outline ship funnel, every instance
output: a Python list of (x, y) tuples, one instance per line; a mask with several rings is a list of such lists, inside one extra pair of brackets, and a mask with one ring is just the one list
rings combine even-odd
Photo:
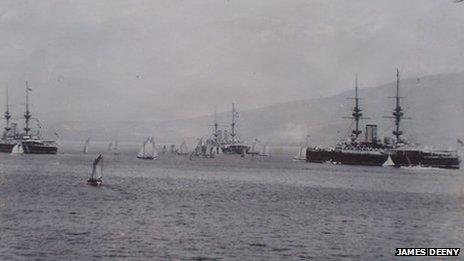
[(368, 124), (367, 126), (366, 124), (366, 129), (365, 136), (366, 140), (364, 140), (368, 143), (376, 143), (378, 138), (377, 133), (377, 125)]

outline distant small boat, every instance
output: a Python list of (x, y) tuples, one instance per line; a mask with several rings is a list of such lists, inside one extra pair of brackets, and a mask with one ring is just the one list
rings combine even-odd
[(262, 156), (269, 156), (268, 147), (266, 144), (264, 144), (261, 150), (259, 155)]
[(115, 155), (119, 155), (118, 140), (116, 140), (114, 141), (113, 154)]
[(247, 153), (247, 154), (254, 155), (259, 155), (260, 153), (257, 148), (257, 146), (259, 142), (256, 138), (255, 140), (252, 144), (251, 148)]
[(137, 156), (137, 158), (142, 159), (147, 159), (152, 160), (158, 157), (158, 154), (155, 148), (154, 138), (153, 137), (149, 137), (143, 144)]
[(113, 147), (113, 142), (110, 142), (108, 146), (108, 152), (111, 152)]
[(24, 151), (22, 143), (20, 143), (22, 142), (18, 143), (15, 145), (14, 146), (12, 149), (11, 154), (24, 154)]
[(190, 154), (188, 152), (188, 148), (186, 142), (187, 141), (183, 141), (182, 143), (177, 150), (177, 154), (180, 155), (186, 155)]
[(298, 153), (293, 157), (293, 160), (296, 161), (306, 161), (306, 147), (305, 147), (302, 145), (300, 145)]
[(390, 167), (394, 166), (394, 163), (390, 156), (390, 154), (387, 159), (383, 165), (381, 166), (386, 167)]
[(102, 184), (103, 168), (103, 157), (101, 154), (94, 160), (93, 165), (92, 172), (90, 177), (87, 181), (88, 184), (91, 185), (95, 186), (99, 186)]
[(84, 145), (83, 152), (84, 154), (88, 153), (89, 148), (90, 138), (88, 138), (85, 143)]

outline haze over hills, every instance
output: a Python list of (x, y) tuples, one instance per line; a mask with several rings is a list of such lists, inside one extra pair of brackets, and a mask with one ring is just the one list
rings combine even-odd
[[(239, 110), (238, 129), (241, 139), (247, 141), (257, 139), (272, 144), (297, 144), (303, 141), (306, 135), (310, 135), (311, 145), (330, 145), (335, 143), (337, 139), (347, 137), (352, 126), (352, 120), (342, 118), (351, 115), (353, 101), (346, 98), (354, 96), (354, 90), (329, 97), (281, 103), (259, 109), (240, 111), (240, 101), (235, 101)], [(405, 115), (413, 119), (403, 121), (403, 128), (408, 139), (414, 142), (444, 147), (456, 145), (456, 137), (464, 137), (464, 73), (425, 76), (420, 78), (407, 78), (401, 80), (402, 106), (405, 110)], [(143, 120), (144, 110), (148, 112), (154, 110), (148, 105), (136, 109), (140, 117), (109, 122), (99, 121), (95, 122), (83, 121), (52, 121), (49, 117), (46, 124), (50, 122), (46, 136), (50, 137), (53, 129), (58, 129), (62, 140), (82, 140), (89, 136), (96, 140), (106, 140), (115, 139), (133, 141), (138, 141), (147, 136), (155, 136), (158, 142), (179, 142), (184, 139), (194, 143), (196, 138), (208, 136), (212, 131), (214, 116), (210, 115), (184, 120), (175, 120), (159, 122), (150, 121), (149, 117)], [(390, 136), (394, 120), (382, 117), (391, 115), (395, 100), (387, 98), (395, 95), (395, 81), (383, 85), (372, 88), (365, 88), (361, 84), (359, 92), (364, 116), (369, 118), (362, 121), (362, 129), (366, 123), (379, 125), (379, 136)], [(230, 111), (217, 114), (218, 121), (222, 129), (230, 127)], [(395, 76), (392, 72), (392, 81)]]

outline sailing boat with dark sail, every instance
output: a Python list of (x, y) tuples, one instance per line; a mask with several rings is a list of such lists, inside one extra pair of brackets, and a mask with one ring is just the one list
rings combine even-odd
[(155, 144), (154, 139), (153, 137), (149, 137), (143, 144), (137, 156), (137, 158), (142, 159), (152, 160), (158, 157), (158, 154), (155, 148)]
[(102, 184), (103, 168), (103, 156), (100, 154), (94, 161), (92, 167), (92, 171), (90, 177), (87, 181), (88, 184), (91, 185), (95, 186), (99, 186)]

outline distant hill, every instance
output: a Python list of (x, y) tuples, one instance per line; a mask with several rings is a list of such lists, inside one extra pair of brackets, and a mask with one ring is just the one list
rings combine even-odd
[[(351, 115), (353, 101), (346, 98), (353, 96), (354, 91), (349, 91), (331, 97), (296, 101), (278, 104), (258, 109), (241, 111), (238, 123), (238, 128), (241, 139), (250, 141), (256, 138), (262, 141), (275, 144), (297, 144), (303, 141), (306, 135), (310, 135), (312, 144), (330, 145), (349, 134), (352, 122), (342, 117)], [(419, 78), (409, 78), (401, 80), (402, 107), (405, 109), (406, 115), (413, 119), (403, 121), (405, 134), (411, 141), (438, 146), (455, 146), (457, 137), (464, 137), (464, 73), (426, 76)], [(113, 137), (123, 140), (139, 140), (148, 135), (154, 135), (159, 141), (178, 142), (184, 139), (194, 141), (196, 137), (206, 136), (212, 132), (213, 115), (184, 120), (175, 120), (156, 123), (147, 121), (117, 122), (104, 123), (98, 122), (62, 122), (50, 127), (57, 128), (65, 139), (83, 139), (89, 135), (98, 139), (105, 139)], [(393, 125), (393, 120), (382, 116), (390, 116), (394, 105), (394, 100), (387, 98), (395, 95), (395, 81), (373, 88), (361, 88), (359, 94), (362, 98), (361, 105), (365, 117), (370, 119), (363, 120), (363, 124), (368, 123), (379, 124), (379, 136), (390, 136)], [(230, 118), (230, 112), (218, 113), (218, 122), (225, 128), (229, 128)]]

